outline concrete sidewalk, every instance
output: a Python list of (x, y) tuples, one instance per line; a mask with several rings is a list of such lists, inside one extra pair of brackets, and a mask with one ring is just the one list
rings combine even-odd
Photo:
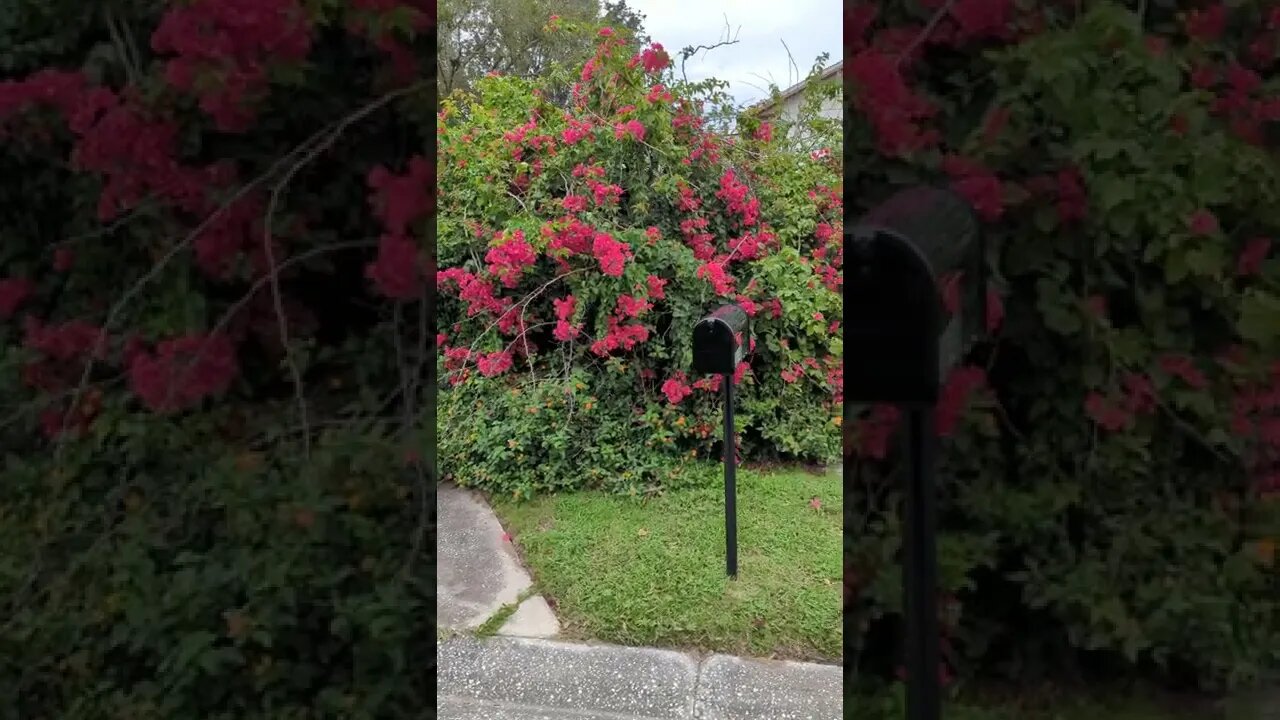
[(715, 654), (700, 661), (692, 655), (663, 649), (576, 644), (539, 639), (458, 637), (442, 642), (438, 654), (437, 714), (443, 720), (823, 720), (839, 720), (842, 716), (842, 671), (838, 666), (747, 659)]
[[(508, 605), (515, 604), (532, 585), (531, 578), (522, 567), (496, 516), (478, 495), (453, 485), (438, 485), (437, 490), (438, 539), (437, 544), (437, 622), (442, 629), (449, 631), (466, 631), (475, 629)], [(497, 633), (526, 637), (552, 637), (559, 632), (558, 622), (542, 596), (533, 595), (524, 600)]]
[[(439, 643), (437, 714), (443, 720), (835, 720), (842, 718), (842, 670), (837, 666), (755, 660), (717, 654), (704, 658), (665, 649), (576, 644), (551, 640), (559, 631), (559, 624), (543, 597), (529, 594), (532, 584), (497, 518), (480, 496), (455, 486), (440, 485), (437, 494), (438, 532), (437, 618), (441, 628), (457, 635)], [(496, 637), (477, 638), (468, 633), (519, 601), (518, 609), (498, 628)]]

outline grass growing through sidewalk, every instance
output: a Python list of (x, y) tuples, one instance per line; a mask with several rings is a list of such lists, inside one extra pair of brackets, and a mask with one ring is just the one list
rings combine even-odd
[(504, 605), (472, 632), (475, 637), (488, 637), (494, 635), (515, 613), (523, 602), (535, 593), (535, 588), (529, 588), (519, 594), (514, 602)]
[(841, 655), (841, 484), (837, 474), (817, 475), (804, 471), (738, 471), (739, 578), (725, 578), (723, 486), (674, 491), (658, 498), (640, 499), (588, 492), (551, 496), (518, 503), (494, 498), (494, 508), (522, 553), (541, 591), (552, 600), (566, 636), (632, 645), (652, 645), (741, 654), (832, 661)]

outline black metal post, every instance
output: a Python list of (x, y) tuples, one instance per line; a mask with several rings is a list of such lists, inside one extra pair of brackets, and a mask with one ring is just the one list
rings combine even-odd
[(723, 374), (724, 394), (724, 455), (725, 501), (726, 555), (726, 569), (728, 577), (736, 579), (738, 572), (736, 534), (736, 446), (734, 429), (733, 380), (732, 374)]
[(936, 519), (934, 477), (934, 460), (929, 432), (932, 419), (932, 410), (912, 408), (907, 410), (906, 444), (909, 475), (903, 527), (904, 560), (903, 567), (906, 628), (907, 720), (939, 720), (941, 713), (939, 623), (937, 614)]

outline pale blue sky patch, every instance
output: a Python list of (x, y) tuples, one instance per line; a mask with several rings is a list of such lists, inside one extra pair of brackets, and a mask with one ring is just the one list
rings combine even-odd
[(766, 98), (770, 82), (784, 90), (806, 76), (820, 53), (830, 53), (827, 66), (839, 61), (842, 53), (842, 3), (834, 0), (630, 0), (627, 5), (645, 15), (645, 29), (655, 42), (661, 43), (671, 54), (679, 74), (679, 50), (687, 46), (709, 46), (736, 36), (738, 43), (699, 53), (684, 64), (690, 81), (713, 77), (730, 83), (729, 91), (740, 105)]

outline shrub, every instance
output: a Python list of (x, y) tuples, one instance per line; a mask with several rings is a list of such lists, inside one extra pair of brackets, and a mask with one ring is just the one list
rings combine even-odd
[[(848, 66), (856, 109), (847, 154), (871, 159), (849, 169), (861, 211), (899, 185), (923, 180), (953, 184), (985, 218), (992, 247), (993, 339), (950, 376), (937, 412), (944, 443), (942, 572), (951, 670), (1002, 669), (1022, 677), (1067, 663), (1105, 669), (1155, 669), (1182, 686), (1246, 683), (1280, 663), (1280, 576), (1275, 562), (1278, 350), (1280, 265), (1269, 248), (1280, 223), (1280, 170), (1269, 128), (1279, 118), (1274, 71), (1280, 16), (1256, 3), (1206, 6), (1175, 17), (1168, 4), (1147, 6), (1145, 18), (1112, 3), (1094, 3), (1080, 16), (1068, 4), (958, 3), (924, 38), (907, 10), (862, 4), (851, 14), (860, 39)], [(848, 613), (869, 632), (847, 634), (854, 645), (882, 651), (877, 632), (898, 613), (895, 462), (890, 451), (894, 411), (877, 407), (850, 424), (852, 460), (864, 482), (847, 486)]]
[[(403, 202), (431, 195), (421, 169), (434, 99), (414, 67), (432, 46), (430, 3), (288, 0), (124, 1), (86, 7), (66, 0), (16, 0), (0, 12), (0, 143), (0, 558), (0, 685), (7, 699), (3, 717), (416, 717), (428, 703), (420, 678), (430, 667), (431, 565), (423, 556), (429, 517), (425, 455), (430, 340), (423, 279), (428, 204)], [(388, 214), (377, 167), (411, 168)], [(394, 238), (376, 237), (394, 221)]]
[[(839, 441), (842, 202), (840, 164), (831, 154), (796, 153), (769, 124), (752, 117), (737, 138), (712, 128), (700, 110), (707, 89), (672, 82), (669, 57), (659, 44), (637, 50), (606, 29), (594, 57), (577, 74), (568, 108), (549, 103), (558, 76), (539, 83), (494, 76), (479, 81), (474, 94), (445, 99), (439, 134), (439, 287), (441, 298), (441, 462), (458, 482), (526, 496), (536, 491), (604, 486), (633, 491), (655, 491), (677, 478), (670, 461), (713, 452), (721, 439), (719, 378), (692, 377), (690, 339), (694, 322), (720, 302), (739, 301), (752, 317), (752, 352), (737, 370), (743, 457), (835, 458)], [(828, 149), (835, 145), (838, 124), (827, 124)]]

